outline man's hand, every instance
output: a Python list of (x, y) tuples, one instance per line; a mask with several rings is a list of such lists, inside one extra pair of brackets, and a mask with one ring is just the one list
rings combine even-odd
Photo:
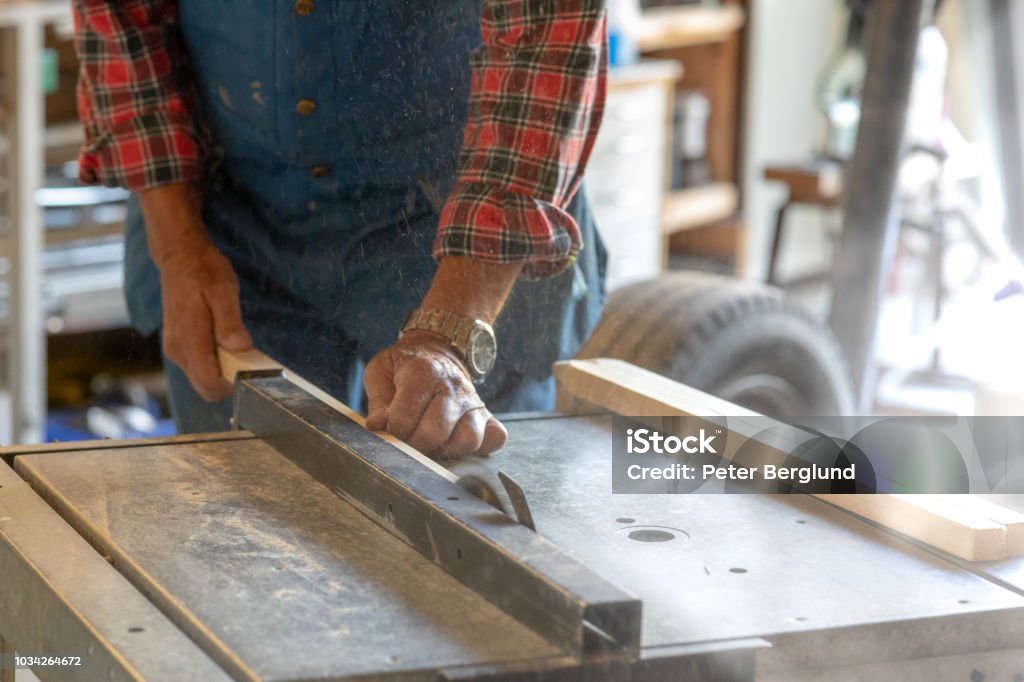
[[(445, 337), (416, 329), (405, 334), (397, 343), (381, 352), (370, 362), (364, 373), (364, 382), (369, 400), (368, 429), (387, 431), (428, 455), (443, 458), (454, 458), (474, 454), (487, 454), (504, 446), (508, 432), (488, 411), (476, 392), (467, 370)], [(421, 306), (450, 311), (463, 316), (493, 324), (522, 268), (522, 263), (494, 264), (457, 257), (444, 257)]]
[(485, 455), (502, 447), (507, 439), (507, 431), (488, 411), (478, 396), (467, 371), (444, 338), (423, 331), (410, 331), (395, 344), (377, 355), (366, 368), (364, 379), (369, 402), (367, 428), (377, 431), (387, 431), (428, 455), (446, 459), (476, 454)]
[(200, 216), (199, 205), (190, 187), (183, 185), (171, 185), (141, 192), (140, 199), (145, 220), (150, 253), (160, 272), (163, 307), (163, 351), (167, 358), (183, 369), (195, 389), (207, 401), (218, 401), (230, 395), (231, 385), (222, 377), (216, 354), (217, 344), (233, 352), (252, 348), (252, 340), (243, 323), (240, 306), (238, 281), (230, 263), (209, 240)]

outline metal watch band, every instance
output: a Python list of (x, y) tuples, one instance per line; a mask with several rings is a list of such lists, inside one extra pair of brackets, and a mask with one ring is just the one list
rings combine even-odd
[(493, 330), (484, 322), (448, 311), (434, 308), (422, 308), (411, 311), (402, 327), (401, 334), (413, 330), (426, 330), (440, 335), (448, 339), (452, 346), (475, 381), (482, 380), (491, 370), (477, 368), (471, 358), (471, 340), (474, 330), (481, 326), (487, 329), (493, 340)]
[(411, 312), (402, 327), (402, 333), (412, 330), (425, 330), (441, 335), (448, 339), (461, 354), (466, 355), (470, 332), (477, 321), (470, 318), (456, 314), (452, 312), (434, 308), (420, 308)]
[(496, 355), (496, 342), (493, 328), (486, 322), (445, 310), (433, 308), (421, 308), (413, 311), (408, 315), (401, 329), (400, 337), (410, 330), (423, 330), (437, 334), (447, 339), (469, 373), (474, 382), (482, 381), (494, 367)]
[(420, 330), (434, 333), (449, 340), (474, 382), (482, 381), (494, 368), (498, 350), (495, 338), (495, 330), (482, 320), (437, 308), (419, 308), (410, 312), (401, 328), (399, 337), (413, 330)]

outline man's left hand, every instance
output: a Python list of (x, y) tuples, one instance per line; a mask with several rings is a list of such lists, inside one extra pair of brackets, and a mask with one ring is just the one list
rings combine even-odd
[(364, 373), (364, 381), (369, 401), (369, 411), (366, 427), (375, 431), (386, 431), (408, 443), (425, 454), (443, 459), (450, 459), (470, 455), (484, 455), (501, 448), (507, 440), (507, 432), (503, 425), (491, 415), (479, 397), (467, 371), (445, 338), (423, 331), (409, 331), (396, 343), (378, 354), (369, 364)]

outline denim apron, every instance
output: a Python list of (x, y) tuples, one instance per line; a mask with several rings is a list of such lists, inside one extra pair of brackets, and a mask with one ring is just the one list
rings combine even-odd
[[(430, 254), (442, 204), (453, 184), (464, 125), (470, 84), (469, 53), (481, 44), (479, 0), (179, 0), (181, 31), (198, 92), (200, 119), (214, 141), (213, 166), (204, 187), (204, 219), (212, 240), (233, 265), (240, 281), (243, 316), (257, 347), (353, 406), (363, 405), (361, 369), (380, 350), (393, 343), (406, 313), (419, 304), (437, 267)], [(552, 408), (551, 362), (572, 355), (596, 321), (602, 301), (604, 254), (582, 195), (572, 206), (587, 246), (572, 269), (548, 280), (518, 283), (496, 326), (500, 360), (479, 391), (494, 412)], [(133, 323), (143, 333), (155, 332), (161, 324), (159, 276), (149, 257), (140, 212), (133, 201), (126, 225), (126, 292)], [(172, 410), (182, 431), (226, 428), (230, 401), (213, 406), (202, 402), (177, 368), (167, 362)]]

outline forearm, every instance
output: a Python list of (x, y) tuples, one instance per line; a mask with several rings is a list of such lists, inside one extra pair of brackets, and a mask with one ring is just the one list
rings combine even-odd
[(145, 190), (138, 193), (144, 219), (150, 256), (161, 271), (176, 261), (193, 257), (197, 250), (212, 246), (202, 221), (200, 199), (194, 187), (187, 183), (178, 183)]
[(450, 256), (441, 259), (437, 272), (423, 301), (423, 307), (440, 309), (453, 312), (466, 317), (482, 320), (490, 324), (494, 323), (523, 267), (523, 263), (497, 264), (483, 262), (461, 257)]

